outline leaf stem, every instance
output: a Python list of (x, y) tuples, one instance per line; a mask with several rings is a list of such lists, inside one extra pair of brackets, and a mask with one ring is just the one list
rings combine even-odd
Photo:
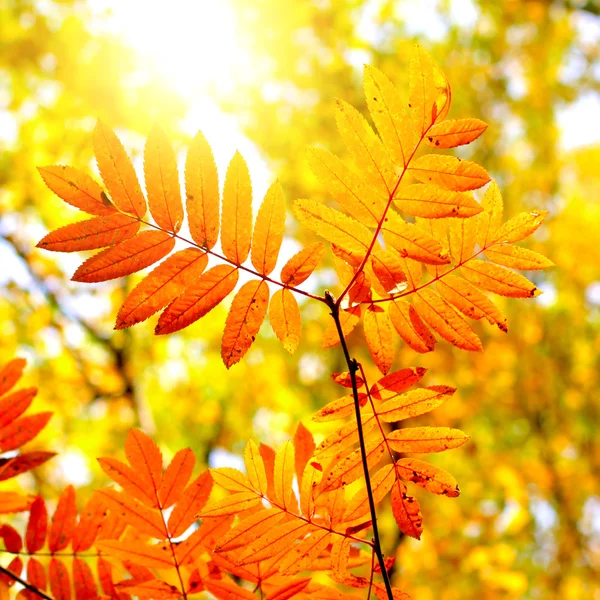
[(20, 584), (28, 590), (33, 593), (46, 600), (54, 600), (53, 598), (26, 581), (22, 579), (17, 575), (13, 573), (9, 570), (5, 568), (0, 566), (0, 572), (4, 574)]
[(389, 600), (394, 600), (390, 580), (385, 565), (384, 555), (382, 551), (378, 527), (376, 510), (373, 496), (365, 445), (364, 435), (362, 424), (356, 374), (360, 367), (356, 359), (350, 356), (348, 348), (343, 332), (340, 319), (340, 308), (339, 304), (330, 293), (325, 291), (325, 300), (331, 311), (331, 315), (334, 320), (351, 379), (353, 399), (363, 468), (373, 530), (373, 550), (377, 556), (387, 594)]

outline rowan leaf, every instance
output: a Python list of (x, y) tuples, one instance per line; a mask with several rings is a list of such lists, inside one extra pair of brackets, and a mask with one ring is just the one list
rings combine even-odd
[(393, 191), (398, 179), (392, 162), (383, 144), (368, 124), (365, 118), (352, 106), (342, 100), (336, 99), (336, 123), (341, 136), (354, 161), (368, 183), (376, 189), (384, 198), (388, 198)]
[(412, 304), (420, 316), (430, 327), (444, 339), (459, 348), (469, 351), (482, 351), (481, 341), (462, 317), (436, 293), (429, 289), (424, 289), (415, 294)]
[(251, 256), (252, 264), (261, 275), (269, 275), (275, 267), (283, 238), (286, 212), (282, 186), (277, 180), (270, 187), (267, 192), (258, 212), (252, 240), (252, 252)]
[[(375, 595), (378, 600), (388, 600), (389, 596), (387, 591), (384, 585), (375, 581), (373, 584), (373, 590)], [(411, 596), (408, 594), (397, 588), (392, 586), (391, 588), (392, 592), (392, 596), (393, 600), (411, 600)]]
[[(316, 422), (323, 422), (341, 419), (351, 415), (354, 413), (354, 398), (352, 394), (348, 394), (323, 406), (319, 411), (313, 415), (312, 420)], [(368, 400), (367, 394), (359, 392), (358, 397), (359, 406), (361, 407), (365, 406)]]
[(166, 569), (170, 569), (174, 567), (172, 555), (168, 548), (162, 545), (154, 546), (135, 540), (106, 540), (97, 542), (96, 546), (102, 551), (113, 557), (123, 560), (132, 560), (136, 564), (149, 568)]
[(0, 429), (8, 425), (24, 413), (30, 405), (37, 393), (37, 389), (33, 387), (19, 390), (0, 398)]
[(449, 497), (458, 497), (460, 494), (460, 490), (454, 477), (449, 473), (435, 466), (416, 459), (408, 458), (404, 458), (397, 461), (395, 467), (399, 476), (406, 481), (410, 481), (435, 494), (445, 495)]
[[(31, 505), (33, 501), (33, 496), (20, 494), (15, 492), (4, 492), (0, 492), (0, 514), (11, 514), (20, 512), (29, 511)], [(0, 533), (2, 530), (2, 526), (0, 526)], [(2, 536), (1, 532), (0, 536)]]
[(142, 193), (134, 168), (119, 139), (109, 127), (98, 121), (94, 131), (93, 140), (94, 150), (101, 176), (114, 204), (123, 212), (134, 215), (141, 219), (146, 214), (146, 201)]
[(244, 460), (249, 482), (253, 489), (263, 496), (267, 494), (267, 477), (264, 463), (259, 450), (255, 443), (251, 440), (249, 440), (244, 451)]
[(302, 481), (302, 477), (308, 461), (312, 458), (316, 446), (312, 433), (301, 423), (299, 423), (294, 434), (293, 440), (295, 464), (295, 472), (297, 477), (298, 485)]
[(289, 289), (285, 288), (275, 292), (271, 299), (269, 306), (269, 321), (274, 332), (285, 348), (290, 354), (294, 354), (299, 344), (301, 335), (302, 324), (300, 311), (296, 300), (292, 292)]
[(363, 257), (372, 242), (372, 234), (365, 226), (340, 212), (330, 208), (319, 202), (307, 199), (300, 199), (295, 201), (293, 208), (297, 218), (300, 222), (312, 231), (330, 242), (339, 246), (345, 250)]
[(146, 142), (144, 152), (144, 173), (150, 211), (154, 220), (158, 226), (165, 230), (175, 232), (179, 231), (183, 220), (183, 213), (176, 156), (165, 132), (159, 125), (155, 124), (152, 128)]
[(226, 321), (221, 348), (221, 356), (225, 365), (228, 369), (242, 359), (252, 344), (266, 316), (269, 299), (269, 289), (266, 282), (254, 280), (246, 283), (241, 287), (234, 298)]
[(422, 138), (435, 123), (443, 120), (449, 110), (451, 99), (451, 92), (449, 84), (442, 72), (436, 67), (427, 53), (417, 44), (412, 51), (409, 63), (409, 112), (417, 135)]
[[(371, 256), (371, 266), (376, 279), (381, 285), (384, 293), (380, 294), (382, 297), (393, 290), (397, 290), (405, 287), (407, 278), (403, 270), (401, 261), (396, 255), (388, 251), (376, 251)], [(373, 281), (374, 285), (377, 282)]]
[(282, 520), (285, 514), (280, 508), (272, 507), (274, 508), (263, 509), (256, 513), (249, 516), (240, 522), (226, 534), (224, 538), (220, 540), (215, 548), (215, 552), (229, 552), (245, 546), (276, 526), (278, 522)]
[(164, 257), (174, 248), (175, 239), (166, 232), (154, 230), (150, 231), (144, 231), (110, 248), (105, 249), (88, 259), (80, 266), (72, 277), (72, 281), (91, 283), (106, 281), (134, 273), (147, 267)]
[(377, 305), (371, 304), (367, 309), (364, 316), (364, 332), (367, 346), (376, 365), (385, 376), (391, 368), (394, 356), (393, 334), (391, 322), (385, 310)]
[(111, 458), (99, 458), (98, 461), (102, 469), (111, 479), (117, 483), (127, 492), (147, 506), (153, 508), (157, 507), (157, 500), (153, 489), (147, 485), (147, 482), (143, 480), (135, 469), (118, 460)]
[(508, 245), (495, 245), (486, 249), (484, 253), (487, 258), (494, 263), (507, 267), (519, 270), (540, 270), (553, 267), (554, 263), (539, 253), (521, 247)]
[(426, 373), (427, 369), (419, 367), (407, 368), (396, 371), (380, 379), (372, 385), (369, 392), (374, 399), (381, 400), (385, 400), (393, 398), (397, 396), (402, 392), (417, 383)]
[(495, 241), (503, 218), (503, 202), (500, 190), (496, 182), (493, 180), (482, 198), (481, 205), (483, 212), (477, 216), (477, 228), (476, 239), (477, 243), (481, 248), (485, 248)]
[(99, 495), (100, 494), (94, 493), (81, 511), (79, 521), (73, 533), (72, 542), (71, 546), (74, 553), (80, 553), (90, 549), (95, 541), (106, 515), (104, 506)]
[[(360, 305), (356, 305), (340, 311), (340, 323), (344, 337), (347, 337), (354, 329), (360, 321), (361, 313), (361, 309)], [(335, 323), (330, 322), (323, 335), (323, 348), (330, 348), (340, 343), (340, 341)]]
[(192, 141), (186, 158), (185, 169), (186, 204), (190, 231), (193, 240), (201, 246), (210, 249), (214, 247), (218, 239), (220, 222), (219, 217), (220, 201), (218, 175), (211, 148), (202, 133), (198, 132)]
[(430, 184), (413, 184), (401, 188), (394, 194), (394, 201), (399, 209), (406, 213), (417, 217), (430, 218), (460, 217), (467, 218), (479, 213), (483, 210), (470, 193), (451, 191)]
[(496, 233), (494, 241), (498, 241), (503, 244), (508, 243), (512, 243), (520, 241), (529, 236), (536, 231), (545, 219), (549, 211), (545, 210), (543, 211), (534, 211), (521, 213), (508, 221), (501, 226)]
[(195, 462), (195, 457), (192, 451), (188, 448), (180, 450), (176, 453), (168, 467), (165, 470), (157, 494), (162, 510), (168, 508), (177, 502), (180, 498), (191, 476)]
[[(371, 485), (373, 500), (375, 505), (379, 504), (387, 495), (391, 489), (396, 479), (396, 472), (393, 464), (382, 467), (371, 476)], [(369, 512), (370, 508), (368, 495), (366, 487), (361, 487), (354, 495), (350, 501), (344, 515), (344, 521), (351, 522), (361, 518)]]
[(63, 562), (55, 557), (50, 558), (48, 570), (48, 577), (50, 584), (51, 593), (55, 600), (71, 600), (71, 583), (68, 569), (66, 567)]
[(117, 316), (115, 329), (123, 329), (145, 320), (167, 305), (194, 283), (203, 272), (209, 262), (207, 254), (195, 248), (188, 248), (171, 255), (146, 276), (128, 295)]
[(365, 65), (364, 74), (364, 91), (369, 111), (384, 144), (394, 162), (401, 167), (405, 167), (412, 157), (417, 142), (414, 131), (404, 108), (400, 101), (400, 96), (396, 88), (384, 74), (373, 66)]
[(48, 548), (51, 553), (57, 552), (67, 547), (71, 540), (77, 525), (77, 512), (75, 491), (72, 485), (68, 485), (60, 496), (55, 512), (52, 517), (48, 537)]
[(25, 536), (26, 547), (29, 554), (34, 554), (41, 550), (45, 544), (48, 526), (48, 519), (47, 510), (43, 498), (38, 495), (32, 503)]
[(348, 212), (350, 216), (367, 227), (376, 227), (386, 207), (386, 203), (376, 191), (336, 156), (321, 148), (310, 148), (307, 153), (311, 169), (335, 200)]
[(465, 219), (453, 219), (449, 222), (448, 231), (449, 246), (452, 257), (457, 264), (462, 264), (471, 258), (474, 252), (476, 239), (477, 226), (478, 218), (467, 218)]
[[(333, 381), (339, 385), (346, 388), (352, 388), (352, 380), (350, 372), (347, 371), (343, 372), (330, 374)], [(356, 385), (359, 390), (364, 384), (364, 380), (358, 375), (356, 375)]]
[(422, 183), (433, 184), (445, 189), (462, 192), (477, 189), (481, 187), (490, 181), (490, 177), (486, 170), (478, 164), (447, 155), (431, 154), (422, 156), (413, 161), (409, 168), (410, 174)]
[(241, 587), (227, 580), (213, 579), (209, 579), (205, 581), (207, 590), (219, 600), (255, 600), (255, 595), (248, 590)]
[(101, 216), (113, 214), (117, 211), (99, 184), (88, 175), (78, 170), (68, 166), (48, 166), (37, 168), (47, 187), (64, 201), (73, 206), (89, 214)]
[(159, 318), (155, 331), (156, 335), (161, 335), (176, 332), (190, 325), (205, 315), (219, 304), (224, 298), (228, 296), (235, 287), (239, 277), (238, 268), (228, 265), (217, 265), (204, 273), (182, 294), (175, 299), (164, 311)]
[(422, 525), (423, 519), (418, 502), (413, 496), (407, 495), (406, 487), (401, 481), (397, 480), (393, 485), (391, 495), (392, 511), (397, 524), (401, 531), (405, 534), (416, 539), (420, 539), (423, 529)]
[(240, 492), (255, 491), (254, 487), (250, 482), (249, 478), (245, 474), (238, 470), (230, 467), (222, 467), (210, 469), (210, 473), (214, 483), (227, 490), (233, 492)]
[(36, 468), (50, 459), (57, 455), (53, 452), (36, 451), (34, 452), (22, 452), (16, 457), (9, 459), (0, 459), (0, 482)]
[(531, 298), (539, 296), (541, 292), (534, 284), (521, 275), (503, 267), (487, 262), (477, 260), (470, 262), (466, 265), (462, 267), (462, 273), (466, 279), (478, 287), (502, 296), (521, 298)]
[(21, 417), (16, 419), (9, 424), (0, 429), (0, 452), (6, 452), (18, 449), (37, 436), (39, 432), (43, 429), (53, 415), (53, 412), (43, 412), (35, 414)]
[(289, 506), (293, 493), (292, 484), (295, 472), (295, 458), (294, 447), (292, 441), (288, 440), (279, 448), (275, 456), (274, 473), (274, 480), (275, 500), (281, 504), (285, 509)]
[(313, 272), (323, 256), (324, 246), (320, 241), (301, 250), (289, 259), (282, 269), (280, 276), (282, 283), (291, 287), (295, 287), (307, 279)]
[(235, 493), (203, 509), (199, 514), (202, 518), (209, 517), (214, 517), (232, 515), (239, 513), (252, 508), (260, 504), (262, 499), (254, 492), (242, 492)]
[(389, 316), (392, 323), (397, 332), (407, 345), (417, 352), (422, 353), (430, 352), (434, 349), (436, 341), (435, 339), (416, 311), (413, 306), (402, 300), (391, 301), (388, 311)]
[(157, 492), (161, 484), (162, 478), (162, 454), (155, 442), (147, 435), (143, 432), (137, 429), (131, 429), (126, 438), (124, 446), (126, 458), (142, 482), (146, 485), (149, 495), (153, 496), (155, 507), (159, 507)]
[(266, 597), (266, 600), (287, 600), (301, 593), (313, 580), (309, 577), (304, 578), (299, 578), (288, 581), (282, 586), (277, 589)]
[(199, 513), (205, 506), (211, 492), (213, 481), (208, 470), (200, 475), (188, 485), (183, 494), (176, 504), (168, 519), (168, 528), (172, 537), (179, 537), (192, 525), (197, 518)]
[(507, 332), (507, 327), (506, 318), (492, 302), (474, 286), (467, 281), (448, 273), (444, 278), (438, 281), (436, 285), (438, 292), (445, 300), (453, 305), (465, 315), (473, 319), (480, 319), (484, 318), (491, 324), (496, 324), (502, 331)]
[(240, 153), (236, 152), (229, 165), (227, 172), (224, 186), (222, 211), (224, 216), (221, 234), (221, 246), (226, 257), (237, 265), (241, 265), (247, 258), (250, 250), (252, 231), (252, 190), (249, 172), (246, 163)]
[(388, 434), (387, 439), (390, 446), (394, 451), (406, 453), (423, 453), (438, 452), (459, 447), (471, 438), (459, 430), (445, 427), (415, 427), (413, 428), (405, 428), (393, 431)]
[(430, 146), (440, 148), (452, 148), (470, 143), (476, 139), (487, 129), (488, 125), (484, 122), (476, 118), (464, 118), (466, 119), (449, 120), (439, 123), (431, 127), (425, 138), (426, 141)]
[(294, 575), (310, 568), (314, 560), (323, 552), (330, 542), (331, 538), (331, 532), (322, 529), (312, 533), (289, 550), (278, 563), (279, 569), (282, 574), (287, 576)]
[(91, 219), (70, 224), (49, 233), (37, 243), (36, 247), (51, 251), (68, 252), (92, 250), (115, 245), (134, 236), (139, 231), (140, 222), (126, 214), (114, 213), (109, 215), (97, 216)]
[(142, 598), (152, 598), (155, 600), (175, 600), (181, 597), (182, 593), (177, 587), (161, 580), (155, 580), (143, 581), (134, 580), (131, 582), (126, 580), (118, 583), (116, 588), (123, 593)]

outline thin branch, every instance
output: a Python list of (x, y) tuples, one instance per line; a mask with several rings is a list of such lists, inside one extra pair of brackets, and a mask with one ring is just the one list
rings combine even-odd
[(373, 495), (367, 458), (361, 416), (356, 373), (359, 369), (359, 365), (356, 359), (351, 358), (349, 352), (343, 332), (340, 320), (340, 308), (338, 304), (330, 293), (327, 291), (325, 297), (335, 323), (338, 334), (351, 379), (356, 421), (358, 430), (360, 450), (372, 524), (373, 534), (373, 549), (377, 556), (388, 597), (388, 600), (393, 600), (393, 594), (382, 551), (377, 522), (377, 517)]
[(53, 598), (26, 581), (21, 578), (17, 575), (13, 573), (9, 570), (5, 568), (0, 566), (0, 572), (4, 574), (20, 584), (24, 587), (29, 591), (46, 600), (54, 600)]

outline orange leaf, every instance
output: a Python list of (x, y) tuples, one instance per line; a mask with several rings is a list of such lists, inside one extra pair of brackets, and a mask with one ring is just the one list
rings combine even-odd
[(113, 489), (108, 488), (100, 491), (99, 494), (106, 506), (123, 519), (130, 525), (141, 532), (157, 539), (163, 539), (166, 537), (165, 526), (159, 514), (153, 510), (142, 505), (135, 500), (124, 493), (120, 493)]
[(122, 211), (136, 216), (140, 219), (144, 217), (146, 210), (146, 202), (141, 190), (134, 168), (120, 141), (112, 130), (99, 121), (94, 131), (93, 142), (94, 150), (101, 176), (108, 190), (115, 205)]
[(235, 296), (226, 320), (221, 349), (221, 356), (226, 367), (228, 368), (240, 361), (252, 344), (262, 324), (267, 312), (269, 297), (269, 289), (266, 282), (254, 280), (246, 283), (242, 286)]
[(201, 246), (209, 249), (213, 248), (217, 241), (219, 233), (219, 215), (220, 201), (218, 175), (211, 148), (202, 133), (198, 131), (189, 148), (185, 166), (186, 205), (190, 230), (193, 240)]
[[(323, 457), (330, 456), (340, 453), (358, 442), (358, 437), (357, 426), (355, 422), (350, 422), (325, 438), (317, 447), (315, 451), (315, 457), (320, 461)], [(362, 412), (361, 418), (365, 435), (376, 426), (376, 421), (373, 414)]]
[(50, 559), (48, 575), (50, 583), (50, 588), (52, 596), (57, 600), (71, 600), (71, 585), (69, 573), (62, 561), (54, 557)]
[(280, 276), (282, 283), (294, 287), (306, 280), (312, 273), (321, 259), (324, 251), (324, 246), (320, 241), (305, 248), (297, 253), (289, 259), (282, 269)]
[(203, 273), (196, 282), (191, 285), (186, 291), (172, 302), (160, 316), (155, 332), (159, 335), (171, 333), (178, 331), (188, 326), (205, 315), (222, 301), (234, 288), (238, 280), (239, 274), (237, 268), (229, 265), (218, 265)]
[(261, 503), (262, 498), (254, 492), (239, 492), (231, 495), (203, 509), (199, 516), (203, 517), (212, 517), (232, 515), (254, 507)]
[(216, 547), (217, 541), (221, 541), (231, 527), (233, 516), (227, 516), (216, 518), (203, 518), (201, 526), (195, 530), (182, 542), (175, 546), (175, 553), (177, 561), (181, 566), (192, 562), (204, 551), (209, 548), (212, 550)]
[(272, 298), (269, 305), (269, 320), (272, 328), (278, 338), (289, 353), (293, 355), (300, 341), (302, 324), (300, 311), (296, 300), (292, 292), (289, 289), (285, 288), (276, 291)]
[(413, 305), (417, 312), (430, 327), (444, 339), (459, 348), (469, 351), (482, 351), (481, 342), (478, 337), (460, 315), (436, 293), (429, 289), (423, 289), (414, 296)]
[(117, 316), (116, 329), (121, 329), (143, 321), (162, 308), (186, 290), (202, 274), (208, 263), (208, 255), (199, 250), (194, 248), (189, 248), (171, 255), (142, 280), (128, 295)]
[(6, 452), (12, 450), (16, 450), (37, 436), (40, 431), (44, 428), (52, 416), (53, 412), (44, 412), (18, 418), (0, 430), (0, 452)]
[(423, 183), (433, 184), (448, 190), (459, 191), (466, 191), (478, 189), (490, 181), (490, 177), (486, 170), (478, 164), (447, 155), (432, 154), (422, 156), (416, 159), (409, 168), (410, 174)]
[(226, 176), (223, 193), (223, 216), (221, 246), (226, 257), (237, 265), (241, 265), (246, 259), (250, 250), (252, 230), (252, 191), (250, 178), (246, 163), (240, 153), (236, 152), (229, 165)]
[(75, 600), (92, 600), (98, 597), (96, 584), (91, 570), (87, 563), (81, 559), (76, 557), (73, 560), (73, 580), (75, 596)]
[[(0, 536), (3, 540), (6, 551), (13, 553), (20, 553), (23, 544), (21, 536), (12, 526), (6, 524), (0, 525)], [(31, 500), (28, 504), (31, 505)]]
[(27, 410), (31, 403), (37, 392), (37, 388), (27, 388), (18, 390), (0, 399), (0, 428), (4, 427), (12, 422)]
[(268, 190), (258, 212), (252, 240), (252, 264), (261, 275), (269, 275), (275, 267), (283, 238), (285, 221), (285, 203), (281, 185), (277, 180)]
[(396, 470), (399, 476), (403, 479), (414, 483), (435, 494), (445, 495), (449, 497), (458, 497), (460, 494), (460, 490), (454, 477), (445, 471), (435, 466), (416, 459), (407, 458), (396, 461)]
[[(344, 372), (330, 374), (334, 382), (346, 388), (352, 388), (352, 383), (351, 376), (349, 372), (346, 371)], [(356, 385), (359, 390), (364, 384), (363, 379), (358, 375), (356, 375)]]
[(428, 412), (436, 408), (445, 402), (456, 390), (448, 386), (432, 386), (427, 388), (412, 390), (398, 396), (393, 397), (381, 405), (377, 411), (380, 419), (386, 422), (396, 422), (417, 416)]
[[(379, 600), (388, 600), (389, 598), (388, 593), (384, 585), (380, 583), (375, 582), (373, 585), (373, 589), (376, 597)], [(410, 595), (395, 587), (391, 587), (393, 600), (412, 600)]]
[(298, 483), (302, 482), (302, 478), (305, 467), (308, 462), (312, 457), (315, 449), (315, 444), (314, 439), (310, 431), (301, 423), (299, 423), (294, 434), (293, 440), (295, 463), (295, 470)]
[(147, 484), (139, 475), (136, 469), (132, 468), (118, 460), (110, 458), (99, 458), (98, 461), (102, 469), (111, 479), (117, 483), (127, 492), (147, 506), (154, 508), (158, 506), (156, 497), (152, 488), (148, 488)]
[(223, 539), (219, 541), (215, 549), (216, 552), (229, 552), (247, 545), (260, 537), (265, 533), (273, 528), (286, 514), (279, 508), (273, 508), (263, 509), (256, 513), (244, 519), (228, 532)]
[(394, 350), (392, 326), (389, 318), (384, 309), (374, 305), (368, 307), (364, 317), (364, 332), (367, 346), (376, 365), (385, 376), (390, 371), (394, 356)]
[(207, 579), (205, 581), (206, 589), (219, 600), (255, 600), (256, 596), (252, 592), (233, 583), (227, 580)]
[(300, 486), (300, 502), (302, 514), (306, 517), (310, 518), (313, 516), (314, 510), (315, 493), (322, 479), (323, 472), (323, 468), (317, 461), (311, 460), (305, 467)]
[(108, 215), (95, 217), (91, 219), (70, 224), (53, 231), (40, 240), (36, 247), (51, 251), (68, 252), (92, 250), (115, 245), (135, 235), (140, 227), (140, 222), (125, 214), (117, 213)]
[[(394, 465), (386, 465), (371, 476), (371, 486), (374, 503), (377, 504), (384, 499), (392, 487), (395, 481), (395, 474)], [(349, 503), (344, 515), (344, 521), (349, 522), (354, 521), (361, 518), (369, 512), (370, 508), (366, 487), (362, 486), (354, 495)]]
[(289, 506), (293, 493), (292, 484), (295, 471), (295, 456), (294, 447), (292, 441), (288, 440), (278, 450), (275, 457), (274, 472), (274, 478), (275, 498), (285, 509)]
[(124, 446), (126, 458), (140, 479), (145, 485), (150, 495), (154, 496), (155, 505), (158, 507), (157, 491), (160, 486), (162, 478), (162, 454), (154, 441), (147, 435), (141, 431), (136, 429), (131, 429), (126, 438)]
[(388, 310), (391, 321), (397, 332), (407, 345), (417, 352), (424, 353), (432, 351), (435, 346), (436, 340), (421, 319), (413, 306), (402, 300), (396, 300), (391, 302)]
[(477, 222), (477, 218), (468, 218), (466, 219), (451, 219), (448, 226), (450, 252), (455, 262), (460, 264), (470, 259), (474, 253), (476, 238)]
[(521, 275), (505, 268), (488, 262), (479, 260), (470, 262), (468, 265), (462, 267), (462, 272), (466, 279), (475, 285), (485, 290), (504, 296), (520, 298), (530, 298), (539, 296), (541, 292), (534, 284)]
[(407, 368), (392, 373), (380, 379), (370, 387), (370, 393), (375, 399), (384, 400), (395, 397), (400, 393), (417, 383), (423, 377), (427, 370), (421, 367)]
[(210, 473), (214, 483), (226, 490), (234, 492), (239, 492), (256, 491), (245, 474), (238, 470), (230, 467), (222, 467), (210, 469)]
[(445, 190), (433, 185), (423, 184), (412, 184), (399, 189), (394, 196), (394, 201), (399, 209), (406, 213), (417, 217), (428, 218), (460, 217), (467, 218), (479, 213), (483, 210), (470, 193)]
[(495, 236), (495, 240), (503, 244), (517, 242), (529, 236), (537, 230), (548, 214), (547, 210), (539, 211), (524, 212), (509, 220), (500, 227)]
[(0, 481), (15, 477), (20, 474), (31, 470), (39, 466), (57, 454), (53, 452), (36, 451), (36, 452), (21, 453), (13, 459), (0, 459)]
[(253, 489), (263, 495), (267, 495), (267, 478), (264, 463), (260, 453), (259, 449), (253, 441), (249, 440), (246, 446), (244, 454), (244, 459), (249, 482)]
[[(35, 557), (30, 557), (27, 564), (27, 582), (39, 590), (45, 591), (47, 586), (47, 580), (44, 566)], [(37, 600), (40, 596), (31, 591), (26, 591), (25, 596), (30, 600)]]
[(77, 512), (75, 492), (74, 487), (70, 485), (65, 488), (60, 497), (55, 511), (52, 517), (50, 527), (48, 538), (48, 547), (50, 552), (54, 553), (67, 547), (72, 538), (74, 532), (77, 525)]
[(124, 241), (115, 246), (106, 249), (88, 259), (80, 266), (72, 277), (73, 281), (90, 283), (110, 280), (137, 272), (161, 259), (173, 249), (175, 242), (173, 237), (163, 231), (144, 231), (131, 238)]
[[(24, 495), (14, 492), (6, 492), (2, 491), (0, 494), (0, 514), (8, 514), (29, 511), (34, 498), (29, 495)], [(0, 532), (2, 528), (0, 525)]]
[(406, 275), (402, 268), (402, 264), (395, 254), (385, 250), (385, 252), (376, 252), (371, 255), (371, 264), (374, 274), (386, 293), (396, 288), (400, 288), (407, 280)]
[(427, 134), (426, 139), (430, 146), (440, 148), (452, 148), (470, 143), (479, 137), (488, 127), (486, 123), (476, 118), (464, 118), (466, 119), (448, 120), (437, 124), (432, 127)]
[(459, 430), (445, 427), (415, 427), (413, 428), (405, 428), (393, 431), (388, 436), (388, 442), (391, 448), (396, 452), (409, 453), (421, 453), (440, 452), (445, 450), (458, 448), (471, 438)]
[(22, 358), (18, 358), (10, 361), (1, 368), (0, 373), (0, 396), (6, 394), (16, 383), (22, 376), (23, 371), (26, 364), (26, 360)]
[(80, 553), (90, 549), (96, 538), (105, 518), (105, 508), (102, 503), (98, 494), (94, 493), (90, 498), (80, 514), (79, 522), (73, 534), (72, 543), (72, 549), (74, 553)]
[(178, 501), (169, 517), (168, 526), (171, 537), (177, 537), (183, 534), (195, 521), (200, 510), (205, 506), (211, 491), (213, 482), (209, 472), (207, 471), (196, 478), (185, 490), (180, 500)]
[(266, 600), (287, 600), (295, 596), (301, 592), (311, 583), (312, 579), (309, 577), (305, 578), (301, 578), (286, 582), (283, 586), (272, 592), (267, 596)]
[(170, 569), (174, 567), (173, 558), (169, 549), (162, 545), (155, 546), (149, 545), (137, 540), (108, 540), (97, 542), (96, 546), (102, 551), (113, 557), (123, 560), (131, 560), (136, 564), (150, 568), (166, 569)]
[(300, 542), (292, 547), (282, 558), (278, 563), (279, 570), (284, 575), (293, 575), (310, 568), (313, 562), (325, 549), (329, 545), (331, 538), (331, 532), (322, 529), (312, 533)]
[(414, 497), (407, 495), (406, 491), (406, 487), (401, 481), (397, 480), (393, 486), (391, 494), (392, 511), (395, 519), (401, 531), (407, 535), (416, 539), (420, 539), (423, 530), (422, 525), (423, 519), (418, 502)]
[(25, 537), (27, 550), (29, 554), (34, 554), (43, 548), (46, 538), (48, 523), (47, 511), (44, 500), (41, 496), (37, 496), (31, 506), (30, 514)]
[(182, 593), (176, 586), (169, 584), (164, 581), (153, 579), (154, 580), (142, 581), (133, 580), (132, 582), (126, 580), (118, 583), (116, 588), (123, 593), (142, 598), (152, 598), (155, 600), (175, 600), (181, 597)]
[(183, 211), (176, 157), (171, 145), (164, 130), (159, 125), (154, 125), (146, 141), (144, 153), (144, 172), (148, 202), (152, 216), (157, 225), (163, 229), (174, 232), (179, 230), (183, 221)]
[(482, 199), (481, 206), (484, 211), (477, 216), (477, 228), (476, 239), (477, 243), (481, 248), (485, 248), (497, 239), (497, 232), (502, 221), (503, 213), (503, 202), (500, 190), (495, 181), (491, 182)]
[(173, 505), (181, 496), (191, 476), (195, 462), (195, 457), (192, 451), (188, 448), (178, 451), (165, 471), (159, 488), (157, 494), (160, 502), (160, 506), (163, 510)]
[(38, 171), (49, 189), (67, 203), (87, 213), (100, 216), (114, 214), (116, 210), (98, 183), (86, 174), (76, 169), (66, 166), (48, 166), (46, 167), (38, 167)]

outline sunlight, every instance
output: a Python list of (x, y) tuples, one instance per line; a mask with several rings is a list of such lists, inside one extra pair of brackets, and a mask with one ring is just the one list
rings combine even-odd
[(251, 58), (248, 51), (241, 46), (242, 34), (239, 30), (235, 12), (229, 0), (214, 1), (210, 0), (172, 0), (168, 3), (139, 0), (96, 0), (95, 6), (108, 15), (107, 27), (139, 55), (140, 70), (147, 71), (163, 79), (185, 100), (190, 101), (199, 95), (209, 95), (212, 88), (222, 93), (232, 92), (238, 83), (250, 76), (252, 72)]

